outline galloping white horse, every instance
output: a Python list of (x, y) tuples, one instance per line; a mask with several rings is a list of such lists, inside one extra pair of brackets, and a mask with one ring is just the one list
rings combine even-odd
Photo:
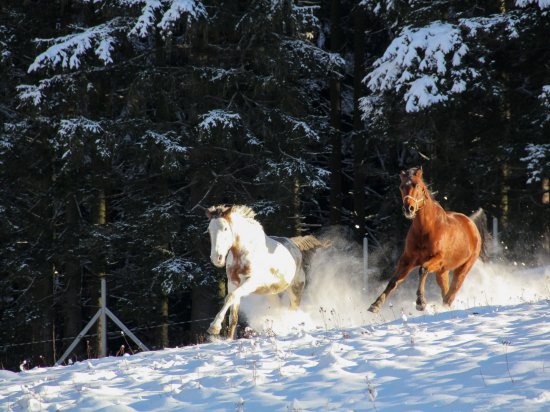
[(241, 298), (253, 293), (262, 294), (275, 294), (285, 291), (289, 294), (291, 308), (296, 309), (300, 302), (305, 283), (305, 273), (303, 267), (303, 252), (321, 247), (329, 247), (312, 236), (287, 238), (271, 237), (266, 235), (261, 224), (255, 220), (255, 213), (247, 206), (213, 206), (206, 210), (206, 214), (210, 221), (208, 228), (211, 242), (211, 262), (218, 267), (225, 266), (228, 280), (228, 295), (222, 308), (216, 316), (208, 329), (208, 333), (215, 335), (220, 333), (222, 322), (230, 307), (230, 321), (229, 338), (234, 338)]

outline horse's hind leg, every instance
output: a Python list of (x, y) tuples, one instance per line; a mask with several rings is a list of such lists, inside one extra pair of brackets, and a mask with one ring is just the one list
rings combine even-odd
[(475, 262), (476, 258), (470, 260), (460, 267), (454, 270), (453, 277), (450, 288), (446, 294), (443, 298), (443, 303), (448, 306), (451, 306), (455, 298), (458, 291), (461, 287), (467, 275)]
[(297, 274), (295, 279), (293, 280), (291, 284), (287, 290), (289, 296), (290, 302), (290, 307), (292, 310), (296, 310), (300, 304), (304, 289), (305, 285), (305, 274), (303, 270), (300, 270)]
[(441, 290), (441, 294), (443, 300), (447, 294), (449, 290), (449, 271), (447, 270), (443, 270), (437, 273), (436, 274), (436, 280)]
[(417, 292), (416, 308), (419, 312), (425, 310), (426, 304), (425, 295), (424, 297), (425, 287), (425, 283), (428, 275), (428, 271), (424, 267), (420, 267), (419, 270), (419, 284)]

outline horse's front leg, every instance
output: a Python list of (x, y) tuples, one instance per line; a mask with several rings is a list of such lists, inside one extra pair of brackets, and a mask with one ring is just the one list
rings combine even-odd
[(231, 306), (236, 305), (237, 312), (232, 312), (235, 320), (235, 327), (238, 316), (238, 307), (240, 304), (241, 297), (247, 296), (254, 292), (258, 286), (257, 282), (253, 281), (252, 278), (248, 278), (238, 287), (234, 291), (230, 292), (226, 298), (223, 306), (214, 319), (207, 331), (209, 334), (216, 335), (220, 333), (223, 320), (228, 310)]
[(231, 306), (230, 310), (229, 325), (229, 335), (228, 335), (230, 339), (235, 339), (235, 335), (236, 327), (238, 323), (238, 316), (240, 305), (239, 303), (235, 303)]
[(416, 265), (414, 261), (408, 257), (402, 256), (401, 257), (398, 262), (396, 270), (392, 278), (389, 282), (385, 290), (376, 300), (370, 307), (369, 310), (374, 313), (378, 313), (382, 305), (386, 299), (397, 286), (403, 282), (409, 273)]
[(425, 283), (429, 272), (423, 267), (419, 267), (419, 284), (417, 292), (416, 308), (419, 312), (425, 310), (426, 304), (425, 295), (424, 297), (425, 289)]

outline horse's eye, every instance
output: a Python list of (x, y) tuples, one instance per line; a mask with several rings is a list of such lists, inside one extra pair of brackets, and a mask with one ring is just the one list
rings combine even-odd
[(223, 230), (226, 231), (229, 229), (226, 227), (225, 226)]

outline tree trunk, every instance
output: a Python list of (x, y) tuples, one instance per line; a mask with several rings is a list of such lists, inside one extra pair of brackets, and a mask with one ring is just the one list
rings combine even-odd
[[(35, 309), (33, 314), (31, 323), (32, 339), (40, 343), (32, 348), (33, 354), (36, 358), (36, 363), (41, 366), (47, 366), (53, 364), (54, 358), (55, 337), (54, 332), (55, 328), (54, 311), (53, 313), (54, 297), (53, 280), (54, 272), (51, 264), (42, 254), (41, 258), (37, 256), (37, 260), (41, 259), (44, 263), (39, 266), (39, 273), (35, 279), (35, 283), (31, 289), (33, 305)], [(51, 219), (53, 215), (52, 205), (52, 201), (50, 197), (46, 195), (42, 199), (36, 208), (41, 219), (32, 227), (41, 233), (35, 237), (44, 238), (45, 242), (38, 246), (39, 249), (51, 250), (54, 239), (54, 226)], [(37, 185), (37, 190), (42, 193), (47, 193), (50, 188), (51, 182), (51, 176), (38, 180)]]
[[(66, 201), (65, 214), (65, 222), (66, 226), (64, 244), (65, 253), (61, 268), (64, 281), (64, 295), (62, 304), (64, 319), (64, 324), (63, 337), (76, 337), (82, 328), (82, 308), (81, 304), (82, 278), (80, 262), (74, 251), (77, 246), (79, 229), (79, 220), (77, 200), (73, 194), (69, 194)], [(78, 357), (82, 352), (81, 348), (77, 347), (74, 352)], [(70, 344), (71, 340), (66, 342)]]
[[(342, 146), (341, 123), (341, 86), (340, 79), (333, 77), (330, 82), (331, 118), (331, 125), (333, 129), (331, 139), (332, 150), (330, 164), (331, 175), (330, 208), (330, 220), (331, 224), (339, 224), (341, 221), (342, 197)], [(332, 0), (330, 9), (331, 21), (331, 38), (330, 45), (331, 52), (336, 53), (340, 52), (341, 42), (340, 11), (340, 0)]]
[(168, 296), (163, 294), (160, 299), (161, 301), (161, 320), (162, 324), (161, 329), (159, 345), (160, 348), (165, 348), (169, 347), (169, 328), (168, 324), (169, 318), (169, 300)]
[[(105, 193), (103, 189), (98, 189), (97, 206), (97, 210), (96, 223), (99, 227), (106, 224), (106, 202)], [(103, 327), (103, 322), (101, 316), (97, 323), (97, 338), (96, 342), (97, 346), (97, 353), (101, 356), (107, 356), (108, 352), (106, 348), (106, 353), (102, 353)], [(98, 281), (103, 277), (107, 275), (102, 269), (98, 274)], [(98, 306), (101, 307), (101, 294), (99, 294), (98, 302)], [(104, 262), (100, 262), (101, 266), (103, 266)]]
[(361, 117), (361, 112), (359, 106), (359, 100), (364, 94), (364, 89), (362, 81), (365, 75), (364, 63), (365, 59), (365, 29), (366, 23), (365, 10), (360, 7), (356, 7), (354, 13), (355, 32), (354, 41), (355, 64), (354, 71), (354, 133), (353, 137), (354, 155), (354, 221), (356, 240), (360, 241), (365, 235), (365, 194), (366, 172), (366, 138)]

